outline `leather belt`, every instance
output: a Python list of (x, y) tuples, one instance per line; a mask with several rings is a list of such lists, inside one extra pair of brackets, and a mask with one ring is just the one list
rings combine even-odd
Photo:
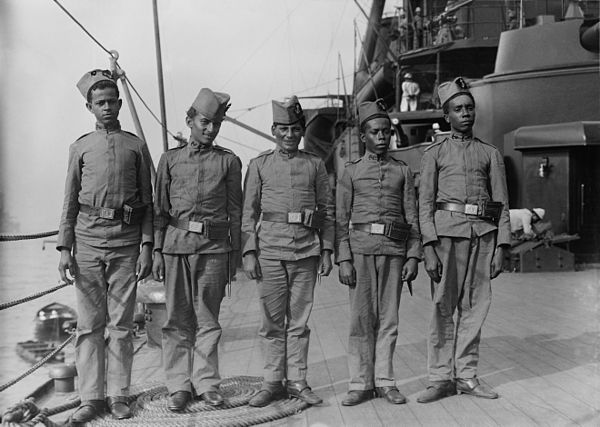
[(102, 207), (97, 207), (86, 205), (80, 205), (79, 211), (90, 215), (94, 215), (101, 218), (110, 220), (115, 219), (123, 219), (123, 209), (117, 209)]
[(207, 221), (193, 221), (186, 219), (180, 219), (171, 217), (169, 220), (169, 224), (174, 227), (188, 231), (204, 235), (210, 239), (226, 239), (229, 234), (229, 224), (227, 223), (219, 224), (211, 223)]
[(192, 232), (201, 234), (205, 232), (206, 227), (204, 221), (191, 221), (187, 219), (179, 219), (171, 217), (169, 220), (169, 225), (181, 229)]
[(273, 212), (262, 212), (262, 219), (265, 221), (285, 223), (294, 224), (303, 224), (304, 218), (304, 212), (289, 212), (285, 213)]
[(464, 204), (452, 203), (438, 202), (435, 207), (440, 210), (443, 210), (463, 213), (469, 215), (473, 215), (477, 216), (481, 215), (480, 209), (477, 204)]
[(382, 223), (362, 223), (356, 224), (352, 223), (352, 229), (365, 232), (372, 234), (379, 235), (385, 235), (386, 225)]

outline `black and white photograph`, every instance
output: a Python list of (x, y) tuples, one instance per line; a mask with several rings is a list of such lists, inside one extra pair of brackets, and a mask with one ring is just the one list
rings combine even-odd
[(600, 0), (0, 0), (0, 424), (10, 426), (303, 426), (307, 427), (440, 426), (599, 426), (600, 418)]

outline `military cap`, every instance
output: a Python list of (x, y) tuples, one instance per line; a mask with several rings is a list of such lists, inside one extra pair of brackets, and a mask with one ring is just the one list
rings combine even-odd
[(387, 109), (382, 99), (378, 99), (373, 102), (364, 102), (359, 105), (358, 110), (359, 122), (360, 128), (365, 123), (370, 120), (377, 118), (386, 118), (390, 119), (388, 114)]
[(116, 86), (115, 80), (110, 70), (96, 69), (85, 73), (77, 83), (77, 87), (82, 95), (87, 100), (89, 91), (95, 84), (101, 81), (108, 81)]
[(273, 119), (273, 123), (285, 125), (293, 124), (304, 119), (304, 114), (298, 99), (294, 94), (283, 102), (272, 100)]
[(447, 102), (457, 96), (465, 94), (469, 96), (473, 99), (471, 92), (469, 91), (469, 87), (465, 80), (461, 77), (458, 77), (452, 81), (443, 83), (438, 86), (438, 95), (442, 106)]
[(220, 122), (224, 119), (226, 112), (230, 106), (229, 102), (230, 100), (230, 94), (219, 92), (214, 92), (210, 89), (206, 88), (202, 88), (195, 99), (191, 107), (194, 108), (197, 112), (211, 121)]

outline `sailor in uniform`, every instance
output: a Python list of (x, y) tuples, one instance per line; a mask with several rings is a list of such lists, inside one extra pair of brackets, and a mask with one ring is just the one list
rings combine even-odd
[(391, 122), (382, 100), (363, 103), (359, 106), (360, 137), (366, 148), (364, 156), (346, 165), (342, 178), (338, 183), (336, 195), (336, 262), (339, 266), (339, 277), (342, 284), (349, 286), (350, 304), (350, 330), (348, 346), (348, 362), (350, 374), (349, 392), (341, 404), (347, 406), (357, 405), (371, 398), (375, 392), (392, 404), (403, 404), (407, 400), (396, 387), (393, 366), (393, 357), (398, 334), (399, 310), (400, 299), (404, 281), (410, 282), (415, 279), (422, 250), (421, 246), (413, 175), (407, 164), (388, 155), (391, 132)]
[[(432, 402), (459, 392), (492, 399), (497, 397), (497, 393), (477, 379), (481, 330), (491, 303), (491, 280), (501, 273), (505, 250), (510, 244), (510, 227), (507, 189), (503, 159), (497, 148), (474, 137), (472, 131), (475, 118), (475, 101), (464, 79), (459, 77), (453, 81), (442, 83), (437, 89), (445, 118), (451, 127), (451, 135), (427, 148), (422, 158), (419, 193), (419, 217), (424, 248), (425, 268), (432, 280), (433, 310), (428, 339), (428, 370), (430, 385), (417, 399), (421, 403)], [(453, 317), (457, 311), (456, 330)]]
[[(145, 143), (136, 136), (121, 129), (118, 116), (122, 103), (117, 85), (110, 71), (97, 69), (86, 73), (76, 85), (86, 100), (86, 108), (96, 117), (96, 130), (80, 138), (70, 146), (63, 210), (56, 247), (61, 253), (59, 269), (62, 280), (69, 281), (67, 270), (75, 280), (78, 317), (75, 347), (76, 365), (79, 377), (78, 385), (81, 405), (71, 417), (71, 423), (87, 423), (104, 410), (106, 403), (114, 418), (121, 419), (132, 417), (128, 399), (133, 358), (133, 318), (136, 296), (136, 281), (145, 278), (151, 272), (152, 232), (152, 215), (151, 158)], [(105, 328), (109, 338), (105, 340)], [(105, 382), (107, 396), (105, 405)]]
[(313, 392), (307, 383), (307, 360), (310, 332), (307, 324), (313, 304), (314, 288), (318, 274), (327, 276), (332, 269), (331, 258), (334, 236), (333, 197), (324, 163), (317, 155), (297, 149), (305, 130), (305, 117), (297, 98), (293, 96), (285, 102), (273, 101), (273, 124), (271, 130), (276, 139), (276, 148), (263, 153), (249, 163), (245, 180), (242, 228), (243, 242), (243, 264), (248, 277), (257, 281), (261, 319), (260, 332), (264, 362), (262, 390), (249, 401), (251, 406), (262, 407), (286, 392), (311, 404), (321, 403), (322, 399)]
[(230, 95), (202, 88), (187, 113), (186, 122), (191, 131), (189, 143), (163, 153), (158, 166), (155, 190), (155, 241), (153, 273), (156, 280), (165, 280), (167, 320), (163, 328), (163, 364), (169, 392), (168, 407), (173, 412), (183, 411), (194, 392), (211, 406), (218, 406), (224, 402), (219, 392), (218, 345), (222, 332), (218, 317), (226, 286), (236, 265), (240, 248), (242, 191), (241, 186), (241, 161), (234, 153), (213, 143), (229, 106)]

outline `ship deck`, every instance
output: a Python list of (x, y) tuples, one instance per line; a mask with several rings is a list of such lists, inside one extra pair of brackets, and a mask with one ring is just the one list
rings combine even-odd
[[(493, 282), (493, 298), (492, 307), (483, 330), (480, 352), (479, 377), (501, 394), (498, 400), (487, 400), (464, 395), (450, 397), (430, 404), (418, 404), (415, 399), (427, 384), (426, 359), (426, 338), (430, 308), (430, 289), (421, 264), (419, 278), (413, 283), (414, 297), (404, 288), (401, 302), (399, 335), (394, 360), (398, 388), (408, 397), (408, 404), (394, 406), (381, 399), (375, 399), (354, 407), (342, 407), (341, 402), (347, 390), (348, 379), (347, 354), (349, 311), (347, 290), (337, 282), (337, 270), (321, 282), (316, 291), (316, 301), (310, 321), (311, 334), (308, 382), (325, 401), (322, 405), (309, 408), (294, 415), (268, 424), (274, 426), (380, 426), (397, 425), (422, 426), (539, 426), (600, 425), (600, 372), (599, 365), (600, 343), (600, 269), (591, 269), (575, 272), (545, 273), (505, 273)], [(257, 334), (259, 321), (255, 282), (241, 280), (233, 284), (232, 297), (224, 300), (221, 315), (223, 331), (220, 350), (221, 373), (224, 378), (241, 375), (260, 376), (262, 362)], [(160, 365), (160, 351), (143, 347), (134, 360), (134, 383), (156, 382), (164, 378)], [(64, 413), (56, 418), (64, 420)]]

